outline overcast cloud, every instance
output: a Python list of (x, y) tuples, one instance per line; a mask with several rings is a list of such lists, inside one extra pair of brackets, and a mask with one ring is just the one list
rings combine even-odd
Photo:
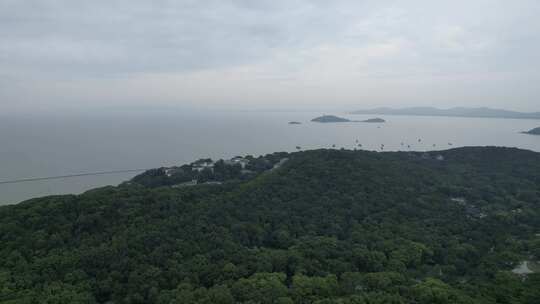
[(486, 106), (528, 111), (540, 111), (538, 96), (540, 77), (540, 0), (376, 1), (273, 0), (269, 1), (230, 0), (137, 1), (133, 0), (0, 0), (0, 111), (57, 108), (153, 107), (168, 106), (245, 109), (331, 107), (350, 109), (378, 106)]

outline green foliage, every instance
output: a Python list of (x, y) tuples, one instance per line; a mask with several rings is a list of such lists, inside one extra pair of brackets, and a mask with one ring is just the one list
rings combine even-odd
[(239, 301), (245, 303), (252, 303), (271, 304), (283, 302), (288, 296), (288, 290), (286, 284), (285, 286), (286, 275), (282, 273), (257, 273), (248, 278), (242, 278), (234, 283), (232, 287), (235, 298)]
[(472, 304), (475, 302), (473, 300), (457, 291), (448, 285), (439, 280), (431, 278), (429, 278), (424, 281), (418, 284), (413, 288), (414, 296), (417, 299), (418, 303), (425, 304), (462, 304), (468, 303)]
[(295, 275), (292, 279), (292, 288), (291, 292), (295, 303), (313, 303), (318, 299), (331, 298), (337, 294), (338, 288), (337, 279), (335, 275), (329, 275), (325, 277), (310, 277), (303, 275)]
[[(540, 255), (540, 165), (540, 154), (522, 150), (490, 147), (457, 149), (433, 153), (383, 153), (323, 150), (294, 153), (278, 153), (256, 158), (249, 156), (247, 170), (254, 172), (248, 178), (238, 177), (242, 172), (239, 167), (217, 162), (213, 171), (193, 171), (190, 166), (177, 167), (168, 174), (162, 169), (151, 170), (120, 186), (96, 189), (80, 195), (54, 196), (35, 199), (12, 206), (0, 207), (0, 303), (257, 303), (288, 304), (292, 303), (347, 304), (410, 303), (538, 303), (540, 280), (538, 273), (520, 277), (509, 271), (522, 260), (538, 260)], [(195, 173), (200, 180), (229, 181), (220, 186), (167, 187), (193, 178)], [(277, 170), (269, 170), (284, 157), (290, 159)], [(438, 153), (445, 158), (437, 161)]]

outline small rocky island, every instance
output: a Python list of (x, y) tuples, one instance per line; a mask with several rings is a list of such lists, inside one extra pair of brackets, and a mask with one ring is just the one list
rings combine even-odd
[(327, 123), (347, 122), (351, 122), (351, 120), (336, 116), (332, 115), (322, 115), (324, 116), (317, 117), (311, 120), (312, 122)]
[(299, 125), (303, 123), (296, 121), (295, 121), (291, 121), (287, 124), (294, 125)]
[(374, 118), (370, 119), (364, 120), (361, 122), (374, 123), (384, 123), (385, 121), (384, 119), (380, 118)]
[(531, 130), (523, 132), (521, 132), (525, 134), (536, 135), (540, 135), (540, 127), (536, 128), (535, 128)]
[(324, 116), (317, 117), (311, 120), (312, 122), (327, 123), (349, 122), (356, 122), (377, 123), (384, 123), (385, 121), (384, 119), (378, 118), (374, 118), (361, 121), (355, 120), (351, 120), (344, 118), (332, 115), (322, 115)]

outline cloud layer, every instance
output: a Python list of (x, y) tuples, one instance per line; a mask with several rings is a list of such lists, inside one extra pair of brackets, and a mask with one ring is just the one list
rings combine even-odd
[(244, 108), (330, 106), (356, 107), (382, 105), (482, 105), (537, 111), (540, 52), (540, 2), (533, 0), (509, 1), (502, 0), (444, 1), (354, 1), (292, 0), (254, 1), (245, 0), (171, 1), (98, 0), (93, 1), (43, 0), (0, 0), (0, 109), (38, 109), (53, 106), (61, 107), (167, 105), (222, 107), (232, 106)]

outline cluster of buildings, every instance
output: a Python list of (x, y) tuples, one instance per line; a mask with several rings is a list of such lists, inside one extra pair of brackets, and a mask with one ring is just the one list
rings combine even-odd
[(226, 165), (240, 165), (242, 169), (246, 169), (244, 168), (249, 164), (249, 160), (246, 159), (241, 157), (234, 157), (233, 159), (227, 160), (224, 161)]
[(199, 161), (201, 162), (196, 162), (192, 164), (192, 170), (200, 172), (206, 169), (209, 169), (213, 171), (214, 165), (215, 163), (212, 161)]
[[(210, 160), (202, 160), (196, 162), (192, 164), (192, 170), (200, 172), (206, 169), (209, 169), (213, 171), (215, 163), (216, 162), (214, 162)], [(249, 163), (249, 160), (242, 157), (236, 157), (227, 160), (223, 160), (226, 165), (239, 165), (244, 170)]]
[[(213, 173), (216, 165), (216, 163), (210, 159), (201, 159), (197, 161), (190, 164), (191, 172), (198, 173), (208, 169)], [(255, 172), (247, 169), (249, 163), (250, 163), (248, 159), (241, 157), (236, 157), (227, 160), (223, 160), (223, 164), (227, 166), (239, 166), (241, 169), (241, 174), (251, 174)], [(178, 188), (194, 186), (201, 184), (212, 185), (218, 185), (223, 183), (220, 181), (208, 181), (201, 183), (196, 179), (197, 174), (190, 174), (194, 176), (192, 180), (176, 184), (171, 187)], [(188, 173), (183, 171), (188, 168), (172, 167), (167, 168), (163, 168), (164, 172), (167, 177), (172, 177), (177, 174), (182, 173)], [(279, 162), (275, 163), (270, 170), (274, 170), (280, 168), (284, 163), (288, 161), (288, 158), (282, 158)]]

